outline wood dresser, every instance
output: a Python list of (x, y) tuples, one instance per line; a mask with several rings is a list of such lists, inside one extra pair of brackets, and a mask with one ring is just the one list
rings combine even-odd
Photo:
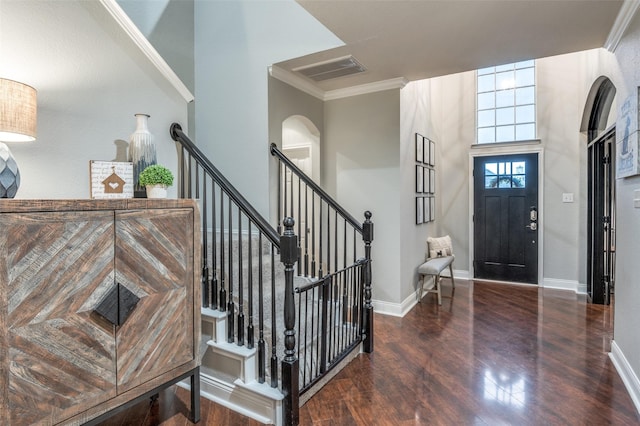
[(199, 421), (200, 257), (200, 222), (197, 204), (192, 200), (5, 200), (0, 200), (0, 424), (15, 426), (96, 423), (115, 411), (156, 393), (163, 388), (189, 376), (192, 384), (192, 420)]

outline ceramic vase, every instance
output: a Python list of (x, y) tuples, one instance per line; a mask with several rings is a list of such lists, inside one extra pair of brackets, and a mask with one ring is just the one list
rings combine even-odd
[(130, 135), (129, 154), (129, 161), (133, 163), (134, 189), (134, 197), (138, 198), (142, 198), (146, 197), (146, 193), (145, 188), (139, 185), (139, 174), (147, 167), (157, 163), (155, 145), (153, 142), (153, 136), (148, 127), (148, 120), (150, 116), (146, 114), (135, 114), (136, 120), (136, 130)]
[(0, 198), (14, 198), (20, 184), (20, 173), (16, 162), (9, 149), (6, 144), (0, 142)]
[(167, 198), (167, 189), (166, 185), (158, 184), (154, 185), (147, 185), (146, 188), (146, 192), (147, 198)]

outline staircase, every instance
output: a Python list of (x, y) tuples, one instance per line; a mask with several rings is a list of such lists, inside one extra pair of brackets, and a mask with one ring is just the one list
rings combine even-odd
[(283, 220), (275, 228), (255, 210), (182, 131), (175, 122), (169, 131), (179, 147), (179, 197), (199, 199), (202, 221), (202, 336), (201, 395), (266, 424), (298, 425), (298, 408), (361, 350), (373, 351), (373, 310), (371, 304), (370, 244), (373, 238), (373, 226), (369, 211), (361, 225), (272, 145), (271, 153), (279, 161), (278, 216)]

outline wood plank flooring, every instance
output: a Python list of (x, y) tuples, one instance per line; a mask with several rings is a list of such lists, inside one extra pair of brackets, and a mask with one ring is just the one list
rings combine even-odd
[[(443, 306), (437, 306), (435, 295), (429, 294), (403, 318), (375, 315), (375, 353), (360, 355), (300, 409), (300, 425), (621, 425), (640, 425), (640, 417), (608, 356), (612, 334), (613, 313), (609, 307), (587, 304), (584, 297), (569, 292), (532, 287), (458, 280), (453, 296), (449, 282), (443, 280)], [(188, 391), (173, 387), (161, 394), (158, 402), (149, 407), (147, 402), (109, 419), (104, 425), (188, 425), (189, 400)], [(259, 424), (202, 398), (202, 425), (255, 425)]]

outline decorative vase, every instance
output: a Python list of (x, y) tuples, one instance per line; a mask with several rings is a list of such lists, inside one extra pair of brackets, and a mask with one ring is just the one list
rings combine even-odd
[(145, 188), (139, 185), (139, 174), (148, 166), (156, 164), (156, 149), (153, 140), (153, 136), (148, 128), (148, 120), (150, 116), (146, 114), (135, 114), (136, 120), (136, 128), (134, 132), (130, 137), (129, 154), (129, 159), (133, 164), (134, 190), (134, 197), (143, 199), (146, 195)]
[(0, 198), (14, 198), (20, 185), (20, 173), (16, 162), (9, 149), (6, 144), (0, 142)]
[(147, 198), (157, 198), (155, 199), (162, 198), (167, 198), (167, 189), (166, 185), (158, 184), (154, 185), (147, 185), (146, 188), (146, 194)]

